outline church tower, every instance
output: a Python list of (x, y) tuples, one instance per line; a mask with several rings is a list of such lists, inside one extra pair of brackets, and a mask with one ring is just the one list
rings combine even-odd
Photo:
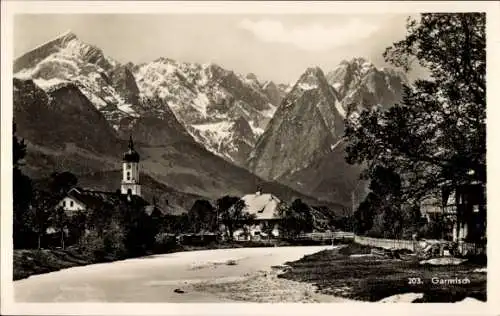
[(138, 153), (134, 150), (134, 146), (132, 136), (130, 136), (128, 148), (128, 151), (123, 154), (123, 176), (121, 184), (121, 193), (124, 194), (141, 195), (141, 186), (139, 182), (139, 163), (140, 157)]

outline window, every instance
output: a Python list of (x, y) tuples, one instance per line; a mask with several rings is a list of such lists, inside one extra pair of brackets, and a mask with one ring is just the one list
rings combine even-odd
[(70, 207), (73, 207), (74, 206), (74, 202), (72, 201), (70, 201)]
[(63, 200), (63, 204), (62, 202), (64, 208), (65, 206), (66, 208), (66, 200)]
[(127, 172), (127, 180), (130, 180), (130, 172)]
[(126, 166), (127, 169), (131, 169), (131, 165), (129, 162)]

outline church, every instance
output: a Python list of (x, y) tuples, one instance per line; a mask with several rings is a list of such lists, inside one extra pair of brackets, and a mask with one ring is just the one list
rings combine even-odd
[(122, 174), (121, 187), (119, 191), (112, 192), (98, 191), (80, 188), (76, 187), (69, 190), (65, 197), (58, 203), (58, 207), (62, 207), (65, 211), (67, 215), (71, 216), (80, 211), (86, 211), (102, 209), (104, 207), (116, 205), (123, 201), (140, 205), (149, 216), (154, 209), (154, 206), (148, 203), (141, 195), (141, 186), (139, 177), (140, 171), (139, 165), (140, 159), (140, 155), (134, 148), (132, 136), (130, 136), (128, 150), (123, 154), (122, 161)]

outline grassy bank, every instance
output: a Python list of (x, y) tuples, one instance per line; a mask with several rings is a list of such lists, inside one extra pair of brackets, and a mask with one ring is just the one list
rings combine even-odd
[(96, 262), (93, 258), (83, 255), (75, 249), (59, 250), (39, 249), (41, 250), (31, 249), (15, 249), (13, 253), (13, 279), (16, 280), (26, 278), (32, 275), (41, 274), (56, 271), (62, 269), (94, 263)]
[[(393, 259), (379, 259), (369, 255), (372, 247), (352, 244), (343, 248), (323, 251), (305, 257), (297, 261), (286, 263), (292, 268), (279, 276), (291, 280), (311, 283), (317, 286), (320, 293), (327, 294), (365, 301), (377, 301), (393, 295), (407, 293), (424, 293), (423, 298), (414, 302), (452, 302), (459, 301), (467, 297), (472, 297), (486, 302), (486, 273), (473, 272), (476, 268), (485, 267), (484, 263), (470, 261), (454, 266), (442, 266), (420, 265), (418, 260), (408, 261)], [(469, 284), (435, 284), (431, 281), (433, 280), (468, 279)]]

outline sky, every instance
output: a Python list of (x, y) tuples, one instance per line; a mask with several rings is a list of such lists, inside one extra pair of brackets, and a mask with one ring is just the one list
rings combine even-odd
[(189, 14), (24, 14), (14, 17), (14, 56), (16, 57), (70, 29), (79, 39), (102, 49), (106, 55), (122, 63), (142, 63), (165, 57), (184, 62), (214, 63), (243, 74), (254, 73), (260, 80), (272, 80), (279, 83), (294, 83), (307, 67), (318, 66), (327, 72), (335, 68), (342, 60), (357, 57), (365, 57), (378, 66), (386, 66), (382, 56), (383, 51), (394, 42), (403, 39), (406, 33), (406, 19), (409, 14), (360, 15), (334, 14), (322, 15), (293, 15)]

